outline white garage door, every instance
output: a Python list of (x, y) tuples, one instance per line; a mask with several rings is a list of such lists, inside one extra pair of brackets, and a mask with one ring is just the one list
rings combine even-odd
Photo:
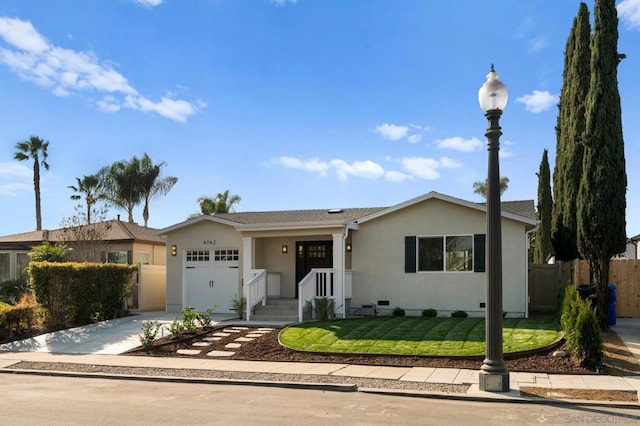
[(214, 250), (186, 250), (185, 255), (185, 270), (184, 279), (185, 297), (184, 306), (190, 306), (200, 311), (204, 311), (214, 306), (217, 313), (232, 313), (232, 300), (238, 289), (238, 279), (239, 253), (237, 249), (218, 249)]

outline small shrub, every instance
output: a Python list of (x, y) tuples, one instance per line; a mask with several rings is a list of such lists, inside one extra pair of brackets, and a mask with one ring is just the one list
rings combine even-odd
[(422, 311), (422, 317), (437, 317), (437, 310), (433, 309), (426, 309)]
[(42, 245), (33, 248), (29, 255), (31, 261), (38, 262), (46, 261), (47, 262), (65, 262), (68, 253), (67, 246), (63, 243), (59, 243), (51, 244), (45, 241)]
[(175, 317), (169, 327), (169, 331), (174, 338), (186, 332), (186, 329), (183, 323), (180, 319), (176, 318)]
[(236, 311), (237, 314), (240, 319), (244, 318), (246, 313), (246, 298), (244, 297), (240, 297), (236, 294), (235, 293), (231, 303), (232, 307), (232, 309)]
[(151, 346), (155, 340), (161, 328), (161, 324), (156, 321), (148, 321), (143, 324), (141, 332), (139, 339), (143, 347), (147, 348)]
[(575, 359), (583, 366), (590, 368), (597, 368), (601, 365), (603, 356), (603, 344), (600, 331), (600, 328), (595, 310), (591, 308), (591, 302), (579, 300), (580, 305), (575, 325), (574, 333), (577, 337), (577, 343), (572, 354)]
[(200, 314), (197, 310), (192, 307), (188, 306), (183, 310), (183, 314), (182, 323), (184, 328), (184, 332), (189, 333), (195, 333), (198, 327), (199, 323), (199, 318)]
[(334, 317), (335, 313), (335, 304), (334, 300), (326, 297), (318, 297), (320, 298), (315, 298), (315, 302), (313, 307), (315, 312), (319, 316), (321, 321), (325, 321)]
[(392, 316), (397, 317), (403, 317), (406, 315), (405, 310), (399, 307), (395, 307), (392, 312)]
[(215, 311), (215, 306), (212, 307), (203, 312), (197, 312), (196, 322), (201, 328), (205, 328), (210, 326), (212, 319), (213, 312)]
[(451, 315), (452, 318), (467, 318), (468, 316), (468, 315), (465, 311), (459, 310), (458, 310), (451, 313)]

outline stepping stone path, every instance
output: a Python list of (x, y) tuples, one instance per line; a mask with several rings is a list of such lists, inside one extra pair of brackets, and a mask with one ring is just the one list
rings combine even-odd
[[(194, 342), (191, 346), (198, 347), (205, 347), (209, 346), (214, 342), (218, 341), (238, 333), (249, 331), (245, 336), (234, 339), (234, 342), (226, 344), (224, 348), (231, 349), (237, 349), (241, 347), (243, 343), (247, 343), (261, 337), (274, 331), (274, 328), (263, 327), (256, 329), (250, 329), (249, 327), (237, 326), (233, 326), (214, 333), (209, 336), (202, 338), (202, 341)], [(228, 357), (232, 356), (236, 353), (231, 350), (213, 350), (205, 354), (210, 357)], [(181, 355), (190, 355), (195, 356), (201, 354), (202, 350), (198, 349), (178, 349), (177, 353)]]

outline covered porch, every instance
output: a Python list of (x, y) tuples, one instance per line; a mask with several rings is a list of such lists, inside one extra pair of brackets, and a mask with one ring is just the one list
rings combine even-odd
[[(334, 229), (327, 229), (288, 231), (285, 236), (279, 231), (277, 235), (263, 232), (242, 234), (242, 247), (243, 295), (246, 299), (247, 305), (245, 316), (246, 321), (255, 320), (265, 312), (270, 312), (273, 317), (275, 312), (284, 313), (297, 322), (315, 318), (315, 303), (318, 298), (326, 298), (332, 300), (336, 317), (345, 317), (348, 312), (352, 289), (350, 226)], [(268, 305), (278, 305), (279, 308), (268, 309)]]

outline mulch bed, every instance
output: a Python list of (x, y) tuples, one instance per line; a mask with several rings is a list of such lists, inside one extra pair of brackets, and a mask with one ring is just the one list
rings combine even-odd
[[(352, 364), (386, 366), (423, 367), (477, 369), (481, 367), (484, 356), (468, 357), (401, 356), (397, 355), (347, 354), (317, 353), (296, 351), (280, 345), (278, 338), (278, 329), (251, 342), (243, 343), (233, 356), (223, 359), (246, 360), (300, 362), (345, 363)], [(197, 349), (191, 344), (220, 330), (216, 328), (177, 339), (164, 338), (159, 340), (150, 348), (136, 348), (125, 355), (135, 355), (169, 357), (175, 356), (179, 357), (212, 359), (206, 354), (213, 350), (227, 350), (223, 346), (255, 330), (251, 328), (224, 338), (203, 349), (199, 355), (177, 355), (177, 349)], [(510, 371), (573, 374), (595, 374), (596, 372), (576, 365), (567, 358), (557, 358), (552, 356), (553, 351), (564, 348), (560, 343), (557, 347), (548, 349), (539, 353), (516, 356), (505, 355), (505, 363)]]

